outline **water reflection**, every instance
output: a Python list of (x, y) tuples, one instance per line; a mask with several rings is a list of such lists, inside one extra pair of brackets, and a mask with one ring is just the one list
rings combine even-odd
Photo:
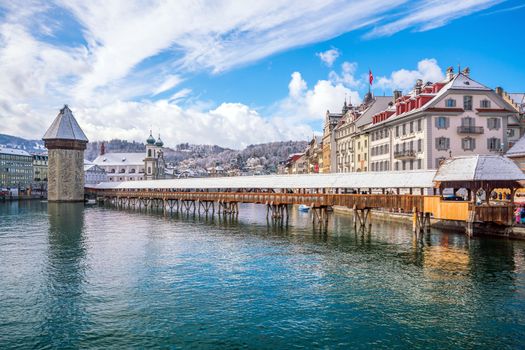
[(48, 203), (49, 226), (48, 245), (47, 283), (44, 298), (45, 305), (43, 309), (46, 313), (45, 320), (42, 326), (40, 337), (40, 345), (50, 345), (55, 348), (78, 347), (80, 338), (89, 318), (82, 305), (83, 289), (86, 268), (85, 264), (86, 250), (84, 234), (84, 203)]

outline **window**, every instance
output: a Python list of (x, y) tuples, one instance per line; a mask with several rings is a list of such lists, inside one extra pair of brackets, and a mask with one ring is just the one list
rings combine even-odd
[(151, 149), (149, 149), (148, 152), (148, 157), (151, 157), (152, 155)]
[(395, 136), (398, 137), (399, 137), (399, 126), (396, 126)]
[(407, 135), (406, 134), (406, 124), (403, 124), (402, 126), (403, 132), (403, 136)]
[(507, 136), (510, 137), (514, 137), (515, 135), (515, 129), (507, 129)]
[(418, 139), (417, 147), (417, 151), (420, 152), (422, 152), (422, 139)]
[(396, 144), (395, 147), (395, 152), (398, 153), (399, 151), (399, 144)]
[(491, 106), (491, 102), (489, 100), (485, 99), (483, 100), (481, 100), (480, 105), (481, 108), (490, 108)]
[(472, 96), (464, 96), (463, 103), (464, 101), (464, 110), (472, 110)]
[(406, 162), (404, 159), (402, 162), (402, 170), (406, 170)]
[(413, 170), (414, 168), (414, 161), (412, 160), (410, 160), (410, 170)]
[(462, 146), (463, 150), (467, 151), (471, 151), (475, 149), (475, 139), (470, 137), (468, 137), (462, 139)]
[(414, 122), (412, 122), (414, 121), (410, 122), (410, 133), (413, 133), (414, 131)]
[(151, 174), (151, 167), (146, 168), (148, 169), (148, 174)]
[(487, 147), (489, 151), (498, 151), (501, 147), (501, 140), (498, 138), (489, 138), (487, 141)]
[(120, 173), (125, 173), (125, 169), (123, 168), (124, 169), (120, 169)]
[(400, 170), (399, 169), (399, 162), (395, 162), (395, 166), (394, 166), (396, 171)]
[(475, 119), (470, 117), (464, 117), (466, 118), (462, 118), (461, 122), (462, 126), (467, 127), (471, 127), (475, 126)]
[(439, 150), (448, 150), (450, 147), (450, 139), (445, 137), (438, 137), (440, 138), (436, 138), (436, 149)]
[(449, 122), (448, 117), (437, 117), (436, 120), (436, 128), (439, 129), (447, 129), (449, 125)]
[(450, 98), (445, 101), (446, 108), (447, 107), (451, 108), (456, 107), (456, 100), (455, 100), (451, 98)]
[(418, 120), (417, 121), (417, 130), (418, 132), (422, 131), (422, 120), (420, 119)]
[(417, 169), (422, 169), (422, 159), (418, 159), (417, 162)]
[(499, 118), (488, 118), (487, 121), (487, 126), (489, 130), (497, 130), (500, 128), (501, 124), (501, 119)]

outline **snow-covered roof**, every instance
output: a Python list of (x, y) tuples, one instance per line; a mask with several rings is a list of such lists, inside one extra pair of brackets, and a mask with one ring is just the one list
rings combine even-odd
[(479, 90), (490, 91), (491, 89), (474, 80), (468, 76), (462, 73), (459, 73), (455, 75), (455, 76), (451, 81), (448, 87), (448, 88), (452, 89), (473, 90)]
[(433, 181), (441, 182), (460, 181), (464, 182), (471, 181), (516, 181), (525, 180), (525, 175), (515, 163), (510, 159), (506, 157), (494, 155), (478, 155), (474, 156), (457, 157), (446, 160), (438, 169)]
[(49, 128), (43, 136), (43, 140), (59, 139), (66, 140), (75, 140), (79, 141), (88, 142), (87, 138), (74, 117), (71, 111), (66, 104), (61, 110)]
[(389, 102), (393, 102), (393, 96), (376, 96), (371, 104), (361, 115), (356, 121), (356, 126), (359, 127), (372, 123), (372, 117), (377, 114), (387, 109)]
[(4, 148), (0, 147), (0, 153), (3, 154), (13, 155), (26, 156), (32, 156), (27, 151), (18, 149), (8, 148)]
[(108, 153), (99, 156), (92, 162), (95, 164), (101, 166), (117, 166), (128, 165), (132, 166), (139, 165), (144, 165), (145, 153)]
[(524, 135), (506, 152), (506, 156), (511, 157), (509, 158), (516, 157), (525, 156), (525, 135)]
[(106, 182), (93, 187), (99, 189), (226, 189), (239, 189), (243, 188), (264, 189), (270, 188), (277, 189), (322, 188), (360, 188), (364, 189), (373, 188), (429, 188), (433, 187), (434, 170), (425, 170), (423, 171), (380, 172), (342, 173), (318, 174), (278, 175), (197, 178), (116, 182)]
[(94, 164), (84, 164), (84, 171), (90, 171), (103, 172), (104, 170), (104, 169)]

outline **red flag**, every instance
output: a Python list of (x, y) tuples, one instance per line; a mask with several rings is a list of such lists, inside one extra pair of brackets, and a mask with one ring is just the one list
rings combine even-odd
[(372, 85), (374, 78), (371, 70), (369, 68), (369, 84)]

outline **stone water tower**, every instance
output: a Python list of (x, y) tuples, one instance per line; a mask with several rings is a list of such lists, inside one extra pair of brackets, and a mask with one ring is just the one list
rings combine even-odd
[(53, 202), (76, 202), (84, 200), (84, 151), (88, 142), (87, 138), (77, 122), (68, 106), (66, 104), (61, 110), (43, 137), (45, 145), (48, 150), (48, 201)]

